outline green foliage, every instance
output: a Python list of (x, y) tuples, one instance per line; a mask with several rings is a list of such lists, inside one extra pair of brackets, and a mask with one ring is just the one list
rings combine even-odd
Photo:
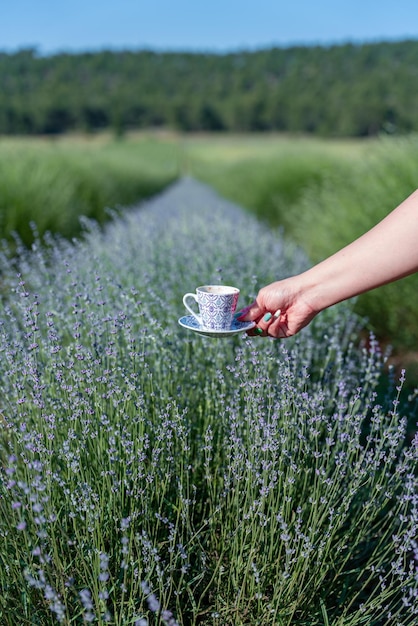
[(295, 218), (298, 211), (298, 205), (308, 190), (317, 189), (334, 170), (338, 172), (344, 169), (345, 157), (337, 161), (331, 152), (318, 145), (310, 145), (308, 140), (302, 141), (282, 147), (273, 155), (260, 155), (255, 158), (248, 158), (220, 166), (212, 163), (198, 162), (191, 164), (191, 171), (199, 178), (212, 185), (225, 196), (229, 197), (242, 206), (249, 208), (263, 221), (272, 226), (278, 226), (293, 237), (298, 224)]
[(370, 136), (383, 131), (403, 133), (418, 129), (418, 111), (416, 65), (418, 54), (418, 40), (357, 45), (276, 48), (254, 51), (242, 51), (226, 54), (180, 53), (160, 53), (148, 51), (103, 52), (41, 56), (31, 49), (10, 54), (0, 53), (0, 133), (54, 134), (77, 129), (90, 132), (108, 128), (120, 137), (128, 128), (171, 127), (185, 131), (196, 130), (253, 132), (270, 130), (309, 133), (327, 136)]
[(15, 231), (27, 246), (33, 241), (33, 225), (42, 236), (46, 231), (59, 233), (67, 238), (81, 233), (80, 217), (88, 217), (102, 224), (109, 218), (109, 210), (117, 210), (121, 205), (126, 206), (156, 193), (176, 177), (178, 164), (174, 155), (170, 155), (170, 146), (162, 148), (155, 141), (144, 139), (138, 151), (136, 142), (104, 140), (87, 142), (83, 140), (59, 142), (12, 140), (2, 139), (0, 143), (0, 229), (3, 237), (10, 238)]

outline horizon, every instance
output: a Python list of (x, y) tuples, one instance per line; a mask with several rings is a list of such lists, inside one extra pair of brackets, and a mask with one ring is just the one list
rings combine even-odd
[(392, 0), (352, 0), (349, 4), (337, 3), (333, 0), (317, 0), (314, 4), (307, 0), (259, 0), (256, 6), (252, 0), (214, 0), (208, 5), (185, 0), (154, 0), (152, 4), (141, 0), (120, 0), (117, 4), (110, 0), (75, 0), (70, 4), (52, 0), (39, 0), (35, 7), (32, 0), (15, 0), (3, 6), (0, 33), (0, 51), (11, 53), (24, 49), (36, 49), (39, 55), (72, 54), (92, 52), (130, 50), (149, 50), (154, 52), (224, 54), (275, 48), (312, 47), (329, 47), (349, 44), (362, 45), (418, 39), (418, 3), (414, 0), (401, 0), (394, 9)]
[(418, 36), (407, 37), (382, 38), (362, 40), (349, 39), (340, 41), (318, 42), (305, 42), (263, 44), (251, 46), (244, 46), (222, 50), (206, 48), (197, 49), (184, 47), (185, 48), (168, 48), (147, 45), (127, 46), (105, 45), (97, 48), (61, 49), (46, 51), (42, 51), (39, 45), (33, 44), (22, 45), (13, 49), (7, 49), (0, 47), (0, 54), (11, 56), (23, 52), (33, 52), (36, 57), (50, 57), (63, 55), (76, 56), (87, 54), (98, 54), (106, 52), (115, 53), (133, 53), (148, 52), (158, 54), (180, 54), (226, 56), (231, 54), (248, 53), (255, 53), (274, 49), (287, 50), (298, 48), (324, 48), (324, 49), (349, 46), (358, 47), (385, 44), (398, 44), (418, 41)]

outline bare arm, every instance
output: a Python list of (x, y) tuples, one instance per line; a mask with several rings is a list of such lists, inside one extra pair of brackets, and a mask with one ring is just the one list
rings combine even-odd
[[(418, 189), (381, 221), (369, 231), (339, 251), (300, 275), (276, 282), (261, 289), (255, 302), (244, 310), (239, 319), (255, 320), (259, 329), (265, 334), (275, 337), (287, 337), (293, 335), (310, 322), (317, 313), (336, 303), (401, 278), (418, 271)], [(261, 333), (256, 328), (251, 334)]]

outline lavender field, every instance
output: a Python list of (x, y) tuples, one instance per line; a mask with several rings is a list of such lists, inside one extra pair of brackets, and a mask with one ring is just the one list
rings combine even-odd
[(322, 313), (298, 337), (281, 342), (243, 336), (214, 340), (189, 333), (176, 322), (183, 313), (182, 294), (203, 283), (234, 284), (241, 288), (240, 305), (248, 303), (263, 284), (306, 268), (309, 260), (299, 248), (193, 179), (185, 178), (139, 207), (115, 218), (102, 230), (86, 220), (84, 237), (74, 242), (50, 238), (32, 248), (2, 252), (0, 286), (0, 622), (2, 626), (110, 624), (116, 626), (178, 625), (185, 626), (410, 626), (418, 621), (418, 439), (406, 428), (416, 402), (402, 393), (403, 375), (382, 391), (384, 358), (374, 338), (360, 343), (361, 323), (347, 302)]

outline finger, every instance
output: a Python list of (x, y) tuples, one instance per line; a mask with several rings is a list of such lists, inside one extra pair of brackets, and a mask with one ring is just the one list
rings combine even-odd
[(263, 317), (258, 320), (257, 325), (252, 331), (252, 336), (260, 336), (278, 338), (283, 338), (287, 336), (285, 321), (285, 318), (280, 309), (273, 313), (269, 312), (265, 313)]
[(273, 322), (269, 326), (267, 330), (268, 331), (268, 335), (275, 338), (280, 339), (286, 338), (290, 336), (289, 331), (287, 325), (287, 320), (286, 315), (280, 314), (275, 316)]
[(275, 338), (279, 338), (281, 335), (281, 326), (280, 328), (281, 320), (281, 311), (280, 309), (274, 313), (271, 320), (267, 330), (268, 334), (269, 335)]
[(250, 305), (242, 309), (235, 314), (235, 318), (239, 321), (255, 321), (262, 316), (265, 311), (261, 308), (256, 301)]
[(255, 327), (246, 331), (247, 335), (251, 337), (256, 337), (267, 336), (262, 329), (257, 326), (255, 326)]
[(284, 325), (278, 320), (276, 320), (268, 327), (267, 332), (268, 336), (278, 339), (285, 338), (286, 336), (286, 331)]
[(256, 327), (247, 333), (252, 335), (250, 336), (269, 336), (269, 328), (273, 321), (277, 321), (277, 317), (276, 317), (270, 312), (266, 312), (261, 318), (257, 320)]

